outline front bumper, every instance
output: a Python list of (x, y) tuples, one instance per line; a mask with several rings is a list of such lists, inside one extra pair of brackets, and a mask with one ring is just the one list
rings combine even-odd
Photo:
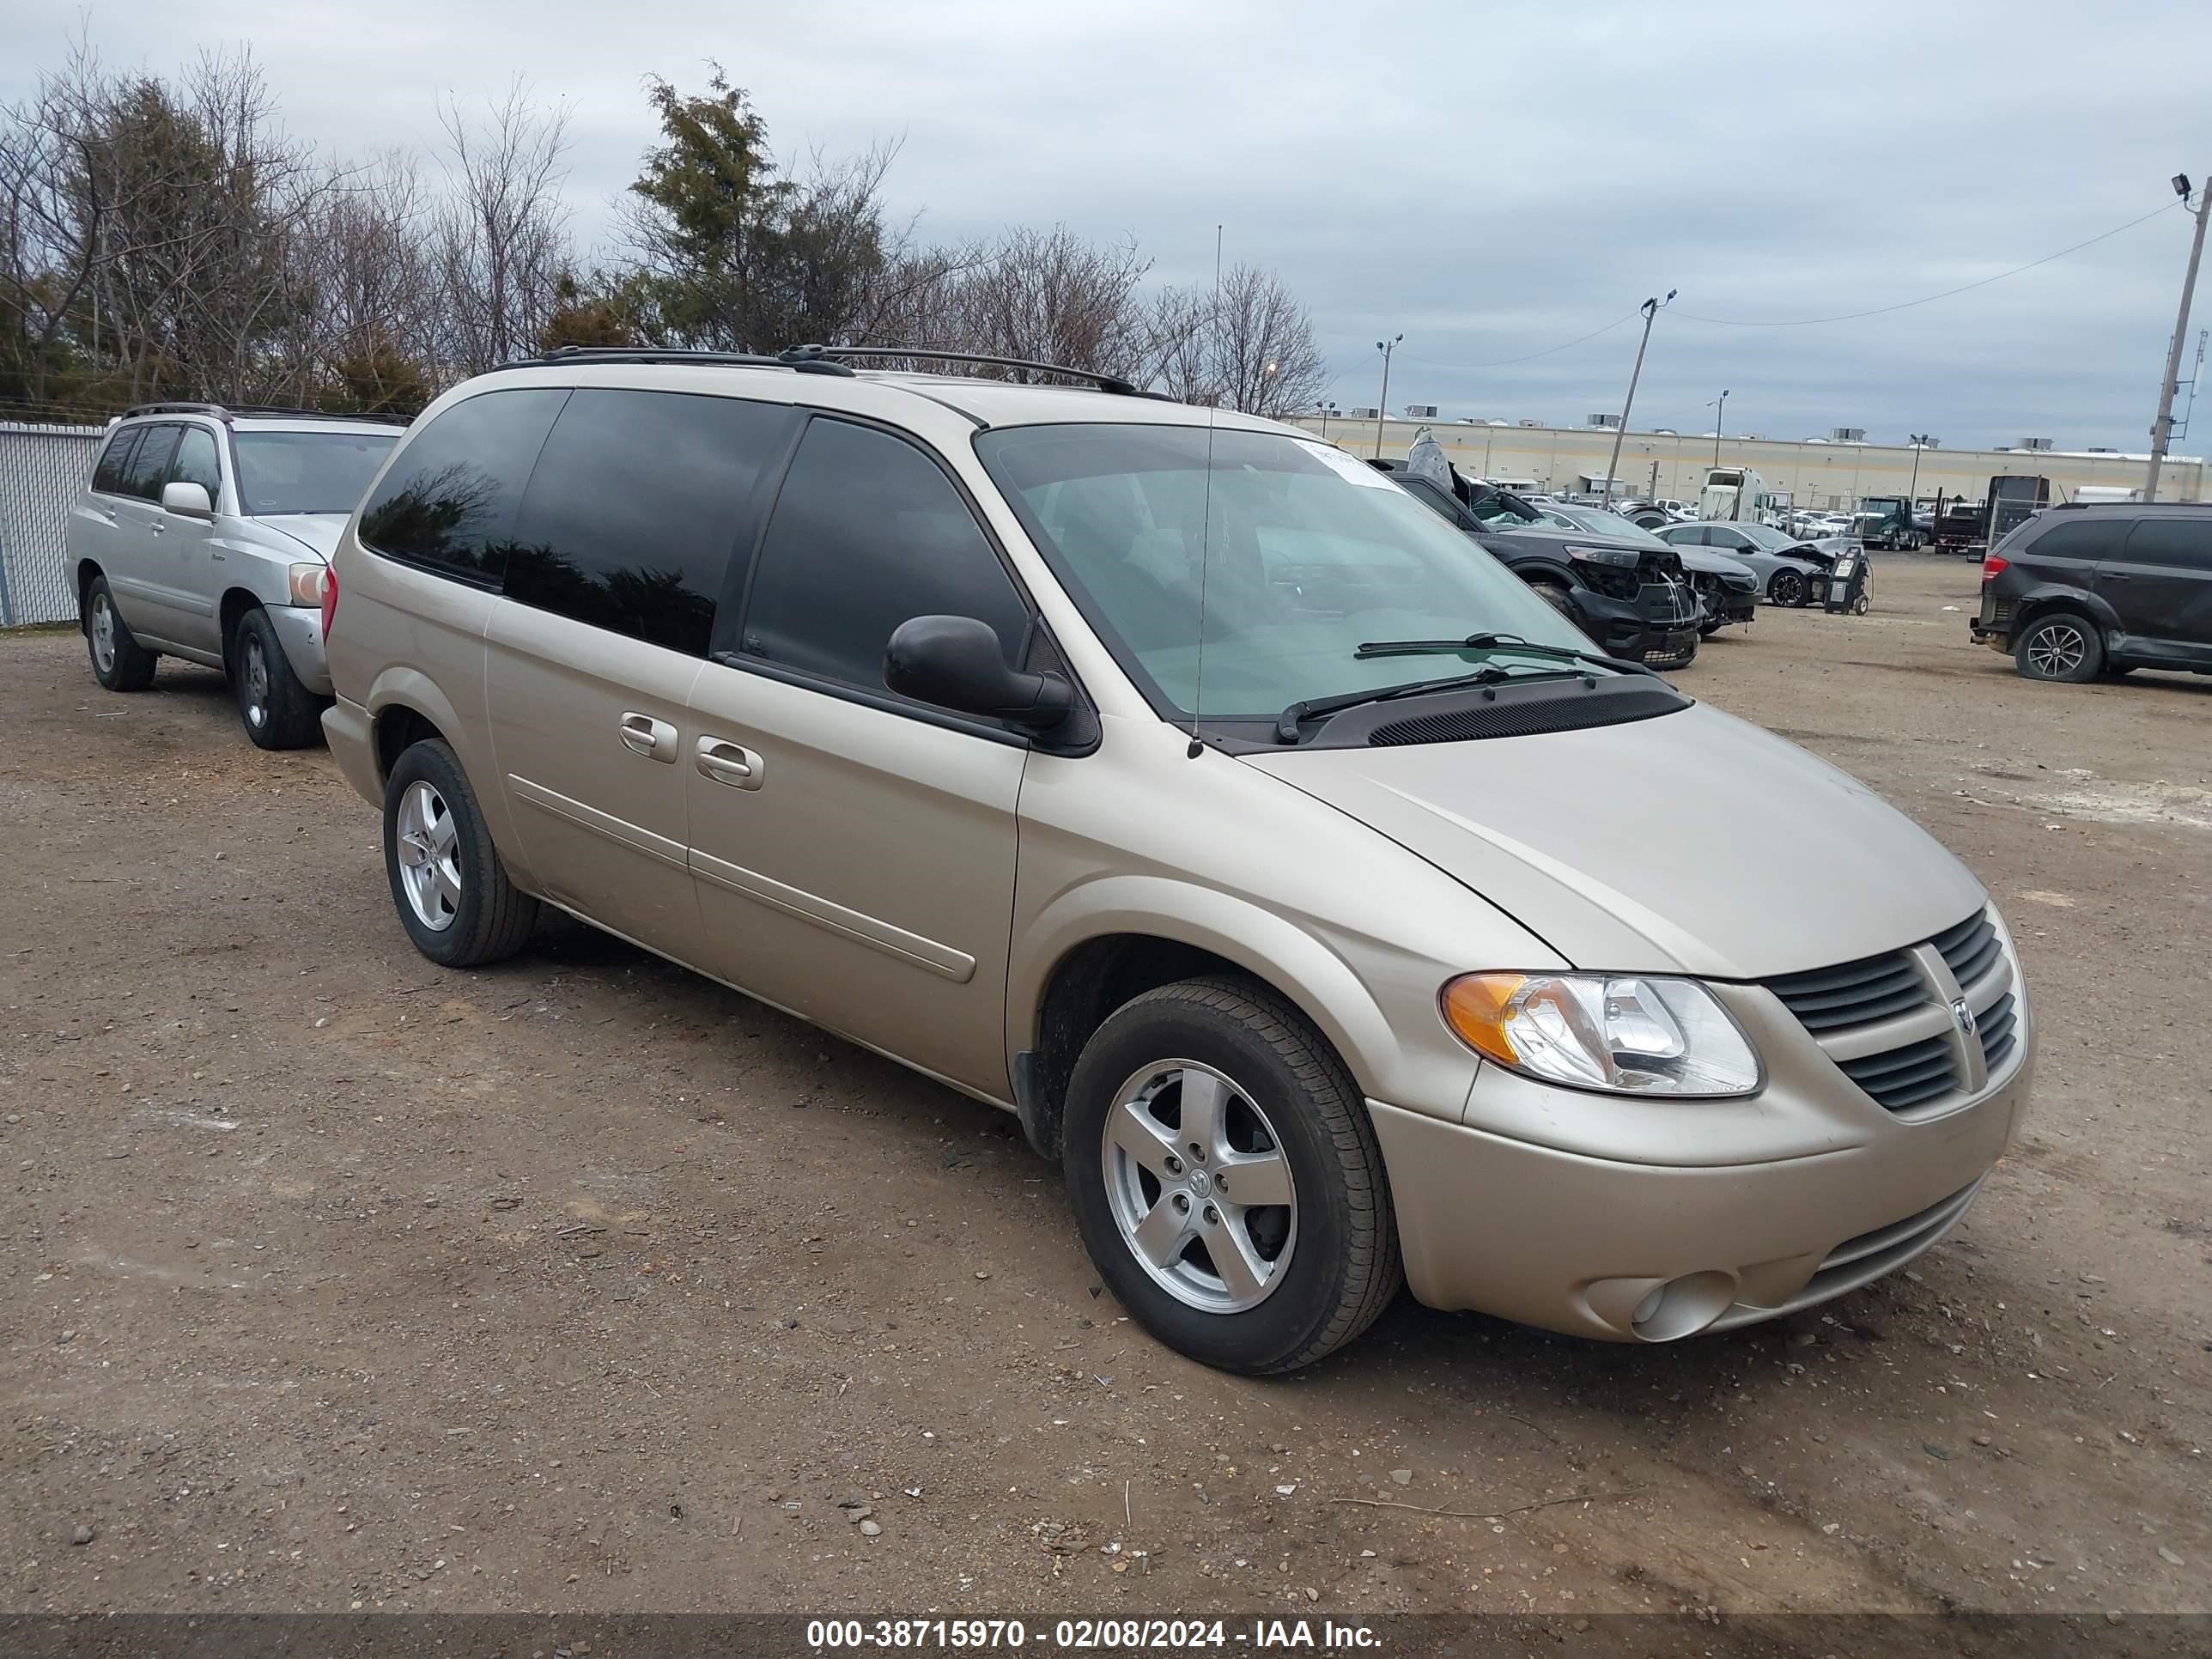
[[(2025, 1030), (2015, 1063), (1978, 1097), (1934, 1117), (1881, 1115), (1860, 1126), (1856, 1143), (1753, 1163), (1699, 1165), (1623, 1161), (1549, 1146), (1370, 1101), (1396, 1208), (1407, 1275), (1417, 1298), (1440, 1310), (1474, 1310), (1572, 1334), (1610, 1341), (1660, 1340), (1756, 1322), (1822, 1303), (1893, 1271), (1933, 1245), (1960, 1219), (2012, 1136), (2033, 1083), (2033, 1031)], [(1825, 1114), (1795, 1076), (1771, 1079), (1759, 1115), (1783, 1118)], [(1589, 1097), (1549, 1090), (1561, 1111), (1589, 1111)]]
[(320, 611), (319, 607), (269, 605), (264, 610), (273, 624), (293, 672), (309, 692), (319, 697), (331, 697), (333, 689), (325, 656)]
[(1686, 586), (1678, 592), (1646, 588), (1644, 597), (1633, 601), (1613, 598), (1586, 587), (1577, 590), (1574, 595), (1582, 627), (1606, 654), (1656, 667), (1679, 667), (1693, 659), (1698, 641), (1699, 609)]

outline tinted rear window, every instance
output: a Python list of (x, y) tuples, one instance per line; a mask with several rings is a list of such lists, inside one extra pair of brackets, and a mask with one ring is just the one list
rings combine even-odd
[(2052, 557), (2091, 561), (2115, 556), (2130, 526), (2130, 520), (2119, 518), (2069, 517), (2055, 515), (2057, 519), (2027, 547), (2027, 556), (2038, 558)]
[(2199, 570), (2212, 575), (2212, 514), (2189, 519), (2145, 519), (2137, 521), (2126, 544), (2125, 557), (2132, 562)]
[(162, 423), (145, 428), (141, 440), (125, 465), (118, 493), (149, 501), (157, 500), (182, 428), (177, 424)]
[(360, 528), (361, 541), (380, 552), (478, 582), (496, 586), (507, 567), (511, 532), (523, 493), (544, 441), (569, 393), (564, 388), (532, 389), (483, 393), (448, 408), (411, 438), (364, 507)]
[(779, 460), (799, 416), (789, 407), (710, 396), (588, 388), (574, 392), (552, 427), (515, 522), (504, 586), (509, 599), (691, 654), (705, 655), (714, 610), (733, 549), (752, 540), (754, 498), (765, 470)]
[(145, 428), (141, 426), (121, 428), (110, 439), (95, 469), (92, 487), (97, 492), (119, 495), (132, 453)]

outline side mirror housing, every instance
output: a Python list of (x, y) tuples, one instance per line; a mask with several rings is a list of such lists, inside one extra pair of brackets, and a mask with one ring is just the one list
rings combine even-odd
[(912, 618), (897, 627), (886, 647), (883, 676), (887, 687), (902, 696), (963, 713), (1001, 720), (1026, 731), (1048, 732), (1065, 723), (1074, 704), (1073, 688), (1062, 676), (1009, 668), (996, 631), (975, 617), (934, 615)]
[(160, 504), (165, 511), (173, 515), (203, 520), (211, 520), (214, 515), (212, 503), (205, 486), (195, 482), (176, 481), (167, 483), (162, 489)]

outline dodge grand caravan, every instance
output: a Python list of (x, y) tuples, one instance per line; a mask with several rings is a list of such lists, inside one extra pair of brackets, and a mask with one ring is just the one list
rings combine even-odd
[(853, 369), (866, 352), (713, 358), (570, 351), (471, 380), (432, 404), (381, 472), (341, 540), (325, 603), (336, 700), (324, 723), (343, 773), (378, 807), (398, 920), (424, 956), (458, 968), (515, 952), (550, 904), (1015, 1113), (1036, 1149), (1060, 1159), (1083, 1243), (1125, 1307), (1167, 1344), (1210, 1364), (1255, 1373), (1301, 1366), (1354, 1337), (1407, 1280), (1420, 1299), (1610, 1340), (1668, 1340), (1808, 1307), (1895, 1269), (1958, 1224), (2025, 1109), (2035, 1040), (2012, 939), (1979, 883), (1929, 836), (1851, 778), (1591, 646), (1525, 585), (1364, 462), (1274, 423), (1096, 388)]

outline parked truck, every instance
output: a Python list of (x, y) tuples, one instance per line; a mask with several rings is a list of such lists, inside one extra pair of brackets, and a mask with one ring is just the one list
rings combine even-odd
[(1984, 524), (1986, 546), (1994, 548), (2003, 538), (2035, 513), (2050, 505), (2052, 499), (2051, 482), (2046, 476), (2005, 474), (1992, 476), (1984, 504)]
[(1923, 536), (1915, 525), (1912, 503), (1905, 497), (1890, 495), (1862, 497), (1853, 518), (1850, 533), (1869, 549), (1913, 551), (1922, 546)]
[(1700, 496), (1698, 516), (1701, 521), (1751, 523), (1778, 527), (1781, 499), (1768, 490), (1759, 473), (1748, 468), (1727, 467), (1710, 469)]

